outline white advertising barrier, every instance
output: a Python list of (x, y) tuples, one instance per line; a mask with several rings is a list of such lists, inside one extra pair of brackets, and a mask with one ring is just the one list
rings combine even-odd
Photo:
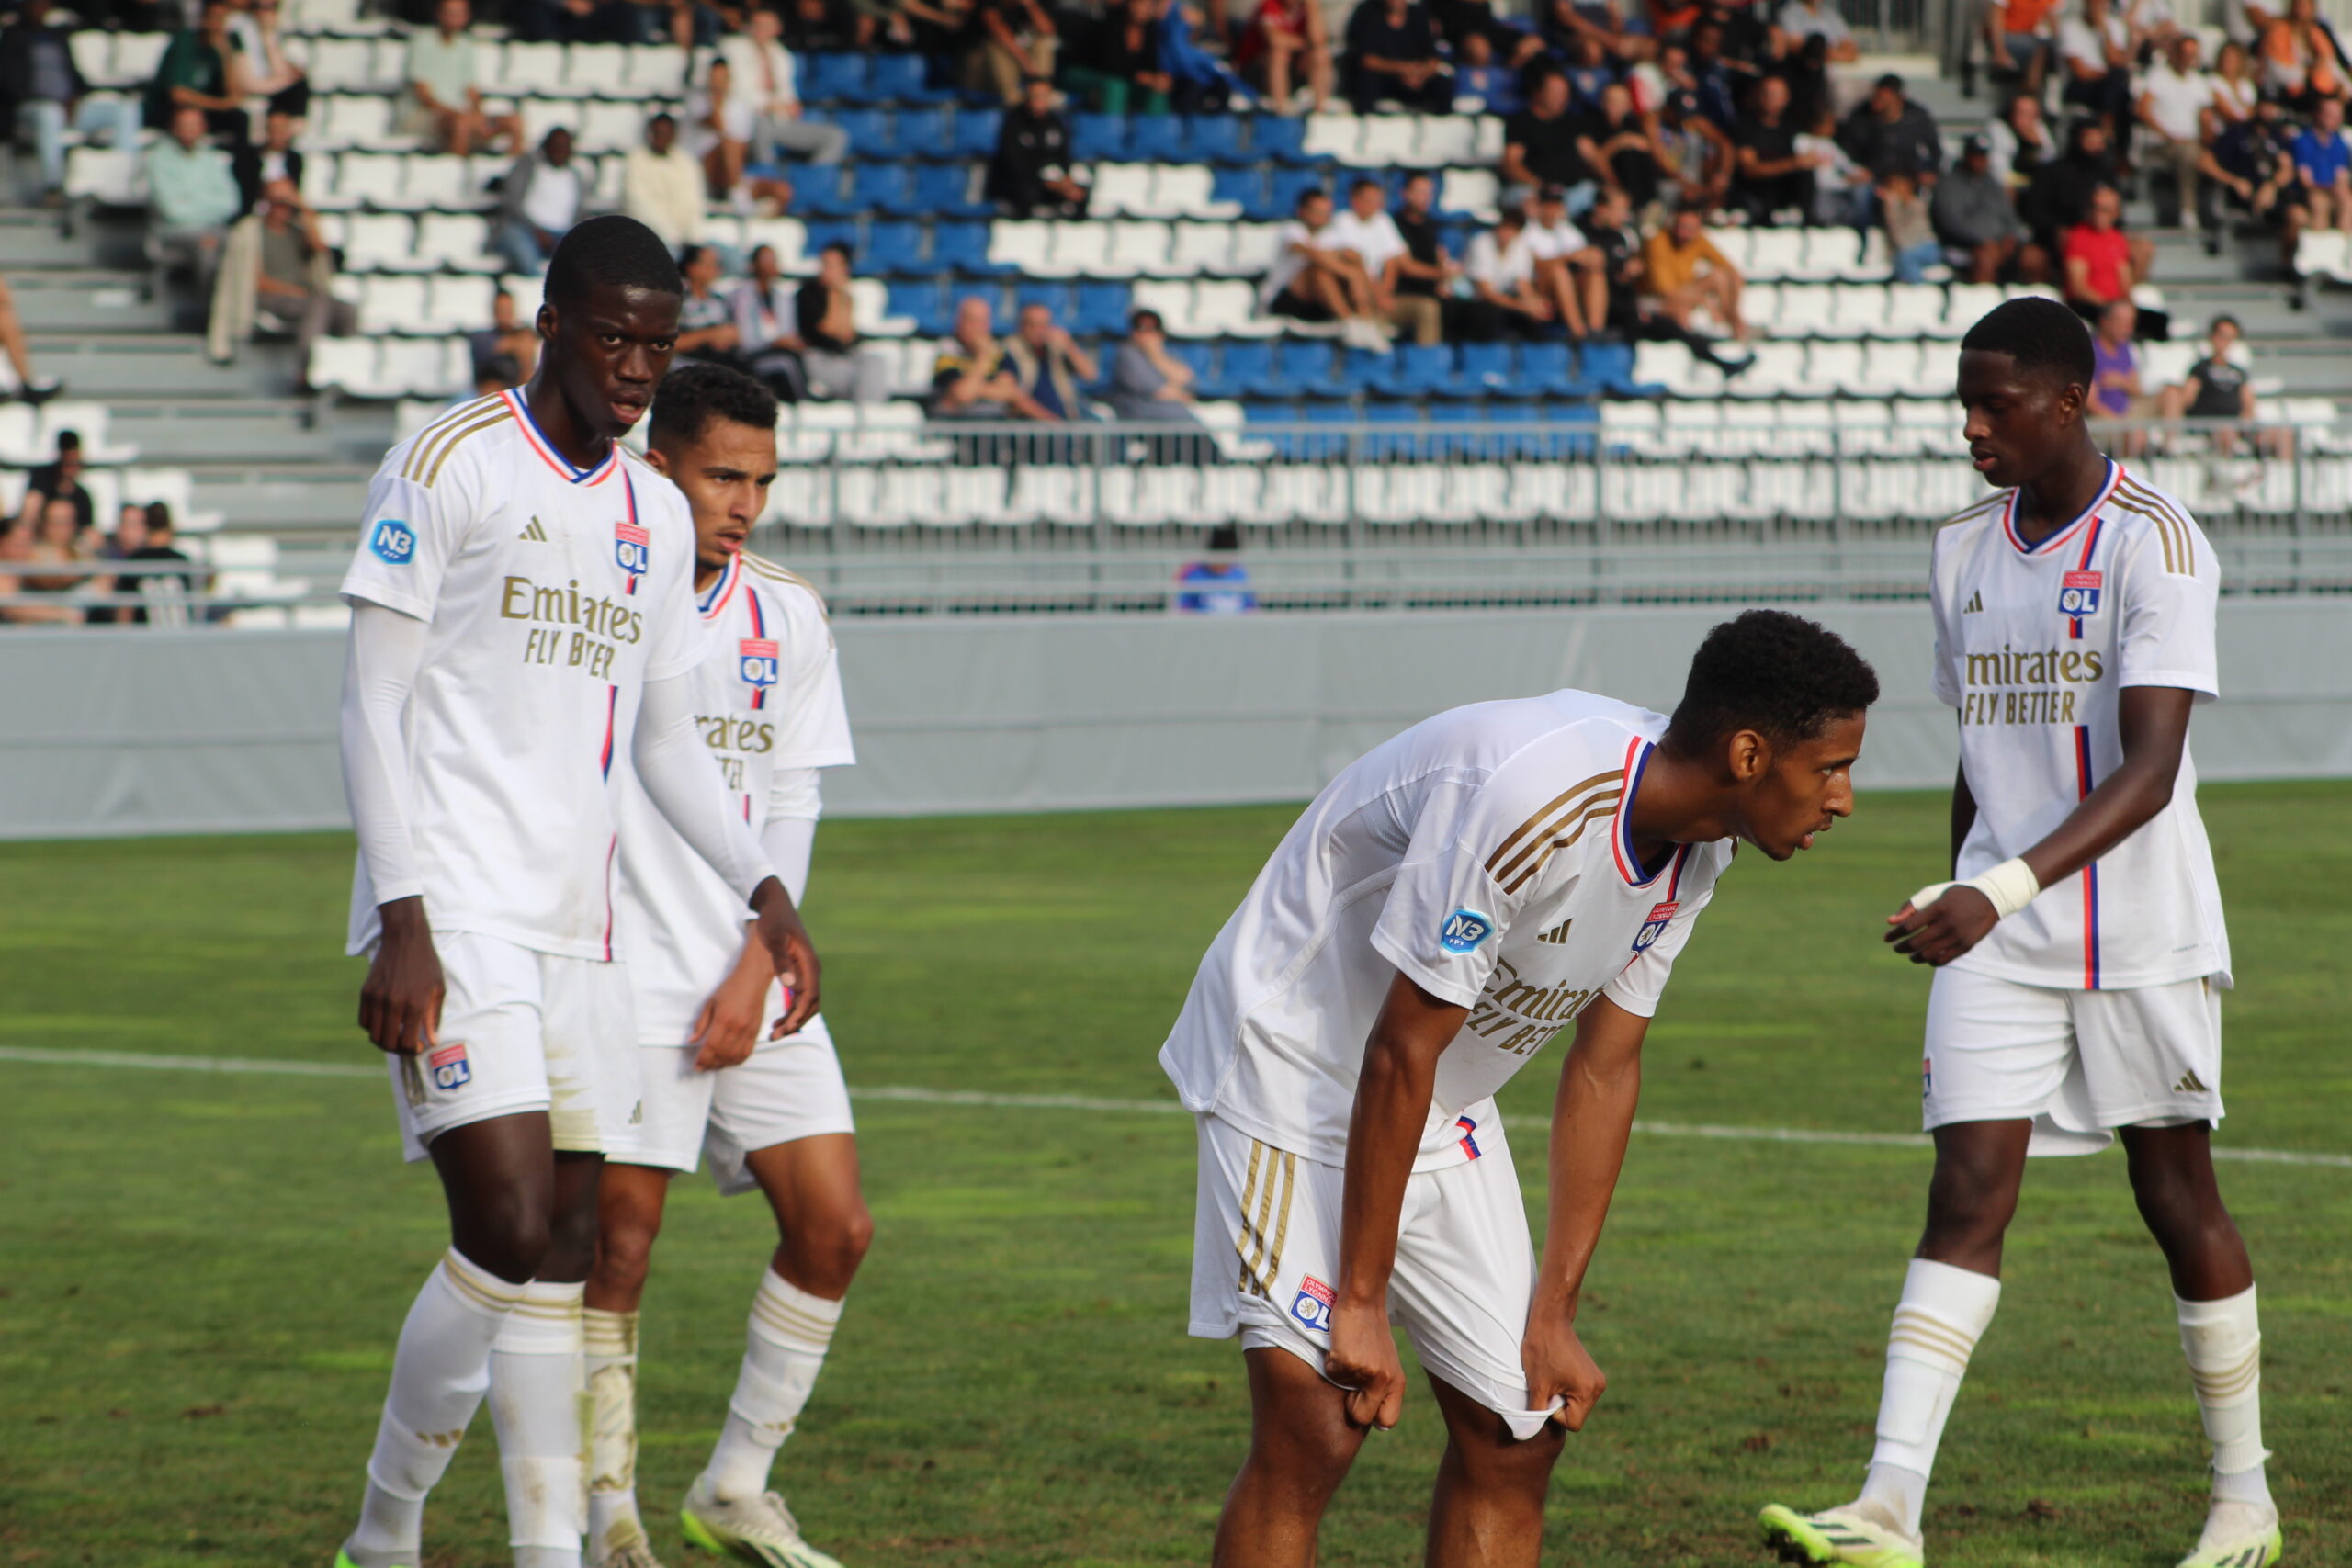
[[(1354, 756), (1428, 714), (1463, 703), (1579, 685), (1670, 709), (1699, 637), (1738, 605), (1617, 606), (1538, 610), (1269, 615), (1227, 618), (1101, 615), (844, 619), (836, 627), (861, 764), (827, 781), (827, 811), (847, 817), (1303, 800)], [(335, 735), (343, 642), (339, 633), (85, 629), (0, 632), (0, 838), (316, 829), (346, 823)], [(2221, 622), (2224, 700), (2199, 712), (2192, 745), (2206, 779), (2352, 776), (2352, 597), (2227, 599)], [(1928, 694), (1930, 626), (1922, 603), (1793, 605), (1849, 637), (1879, 670), (1885, 695), (1874, 715), (1859, 778), (1866, 787), (1935, 787), (1951, 779), (1954, 717)]]

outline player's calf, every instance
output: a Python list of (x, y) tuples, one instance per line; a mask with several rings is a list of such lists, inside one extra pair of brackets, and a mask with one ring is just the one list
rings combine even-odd
[(1352, 1425), (1345, 1415), (1345, 1393), (1289, 1350), (1265, 1344), (1246, 1348), (1244, 1357), (1253, 1402), (1250, 1448), (1229, 1491), (1216, 1535), (1213, 1560), (1217, 1568), (1304, 1568), (1314, 1562), (1321, 1516), (1355, 1460), (1369, 1428)]
[(1440, 1466), (1430, 1528), (1428, 1561), (1431, 1564), (1477, 1563), (1487, 1568), (1535, 1564), (1539, 1560), (1545, 1495), (1567, 1434), (1555, 1423), (1547, 1422), (1532, 1438), (1519, 1438), (1498, 1413), (1434, 1378), (1431, 1384), (1447, 1422), (1449, 1440)]

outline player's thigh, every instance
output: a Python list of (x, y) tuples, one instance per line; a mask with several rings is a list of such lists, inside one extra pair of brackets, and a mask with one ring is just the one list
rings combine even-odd
[(1320, 1375), (1328, 1355), (1338, 1256), (1343, 1171), (1261, 1142), (1229, 1123), (1207, 1115), (1197, 1117), (1199, 1159), (1189, 1333), (1203, 1338), (1241, 1337), (1245, 1350), (1279, 1348)]
[(501, 939), (467, 932), (440, 932), (433, 937), (444, 975), (445, 995), (435, 1044), (418, 1054), (387, 1056), (406, 1158), (421, 1161), (431, 1145), (455, 1128), (550, 1109), (551, 1093), (544, 1045), (541, 954)]
[(639, 1066), (637, 1114), (618, 1130), (606, 1149), (608, 1159), (617, 1167), (646, 1167), (666, 1173), (693, 1171), (700, 1161), (718, 1084), (724, 1075), (696, 1069), (697, 1046), (683, 1045), (633, 1046)]
[(2100, 1126), (2193, 1122), (2218, 1122), (2222, 1116), (2222, 1078), (2221, 997), (2209, 979), (2194, 979), (2161, 986), (2070, 994), (2086, 1093)]
[[(854, 1122), (845, 1082), (831, 1036), (820, 1015), (796, 1035), (761, 1047), (742, 1063), (712, 1075), (703, 1149), (710, 1162), (712, 1176), (722, 1193), (733, 1195), (766, 1185), (754, 1171), (752, 1161), (763, 1151), (837, 1135), (847, 1141), (854, 1133)], [(856, 1171), (854, 1146), (848, 1156), (847, 1173), (851, 1196), (856, 1193)], [(782, 1174), (790, 1175), (789, 1166), (806, 1162), (786, 1156)], [(831, 1168), (841, 1165), (838, 1154), (830, 1162), (820, 1157), (816, 1163)]]
[(552, 1133), (558, 1151), (599, 1154), (626, 1141), (628, 1127), (641, 1120), (642, 1048), (638, 1044), (632, 996), (625, 964), (542, 954), (543, 1032)]
[(2064, 1085), (2075, 1061), (2076, 1046), (2067, 991), (2030, 986), (1947, 966), (1935, 971), (1928, 1007), (1922, 1065), (1923, 1122), (1928, 1131), (1956, 1122), (2037, 1118), (2044, 1113)]
[(1482, 1152), (1465, 1163), (1415, 1176), (1409, 1181), (1390, 1288), (1391, 1311), (1430, 1375), (1493, 1414), (1520, 1440), (1538, 1435), (1548, 1413), (1530, 1408), (1521, 1350), (1536, 1265), (1517, 1174), (1498, 1124), (1475, 1135)]

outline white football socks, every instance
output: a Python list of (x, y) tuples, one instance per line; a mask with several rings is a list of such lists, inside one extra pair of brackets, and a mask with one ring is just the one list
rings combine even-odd
[(583, 1314), (584, 1361), (590, 1410), (588, 1439), (588, 1537), (594, 1557), (644, 1539), (634, 1483), (637, 1439), (635, 1411), (639, 1314), (589, 1309)]
[(345, 1548), (361, 1568), (384, 1568), (420, 1562), (423, 1502), (445, 1472), (484, 1394), (492, 1346), (523, 1290), (478, 1267), (451, 1247), (420, 1290), (400, 1333), (390, 1383), (368, 1469), (368, 1483), (358, 1525)]
[(1975, 1346), (1993, 1317), (2001, 1289), (1996, 1278), (1917, 1258), (1911, 1262), (1891, 1327), (1876, 1445), (1861, 1496), (1890, 1510), (1908, 1535), (1918, 1537), (1926, 1488), (1942, 1431)]
[(2260, 1346), (2256, 1289), (2251, 1287), (2237, 1295), (2207, 1303), (2175, 1299), (2180, 1333), (2207, 1435), (2213, 1448), (2214, 1502), (2237, 1502), (2263, 1507), (2274, 1506), (2267, 1483), (2266, 1461), (2260, 1428)]
[(793, 1428), (810, 1394), (842, 1311), (842, 1303), (815, 1296), (788, 1283), (771, 1268), (763, 1276), (754, 1299), (739, 1382), (729, 1403), (729, 1416), (706, 1472), (719, 1500), (731, 1502), (764, 1493), (775, 1452)]
[(583, 1284), (534, 1281), (523, 1286), (522, 1296), (497, 1337), (490, 1359), (490, 1402), (499, 1444), (516, 1568), (579, 1568), (584, 1526)]

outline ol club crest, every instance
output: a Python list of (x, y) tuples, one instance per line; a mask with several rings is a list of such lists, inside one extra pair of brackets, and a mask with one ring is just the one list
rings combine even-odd
[(1679, 908), (1679, 901), (1668, 900), (1655, 905), (1637, 931), (1632, 944), (1632, 950), (1636, 955), (1647, 950), (1663, 933)]
[(775, 640), (745, 638), (739, 641), (739, 660), (741, 677), (748, 684), (763, 689), (774, 685), (778, 681), (779, 646)]
[(616, 523), (615, 540), (615, 555), (617, 565), (632, 578), (642, 575), (648, 569), (650, 562), (650, 534), (646, 528), (624, 521)]
[(2096, 613), (2099, 608), (2102, 593), (2103, 573), (2097, 570), (2070, 570), (2064, 574), (2059, 603), (2061, 613), (2070, 617), (2081, 617)]

